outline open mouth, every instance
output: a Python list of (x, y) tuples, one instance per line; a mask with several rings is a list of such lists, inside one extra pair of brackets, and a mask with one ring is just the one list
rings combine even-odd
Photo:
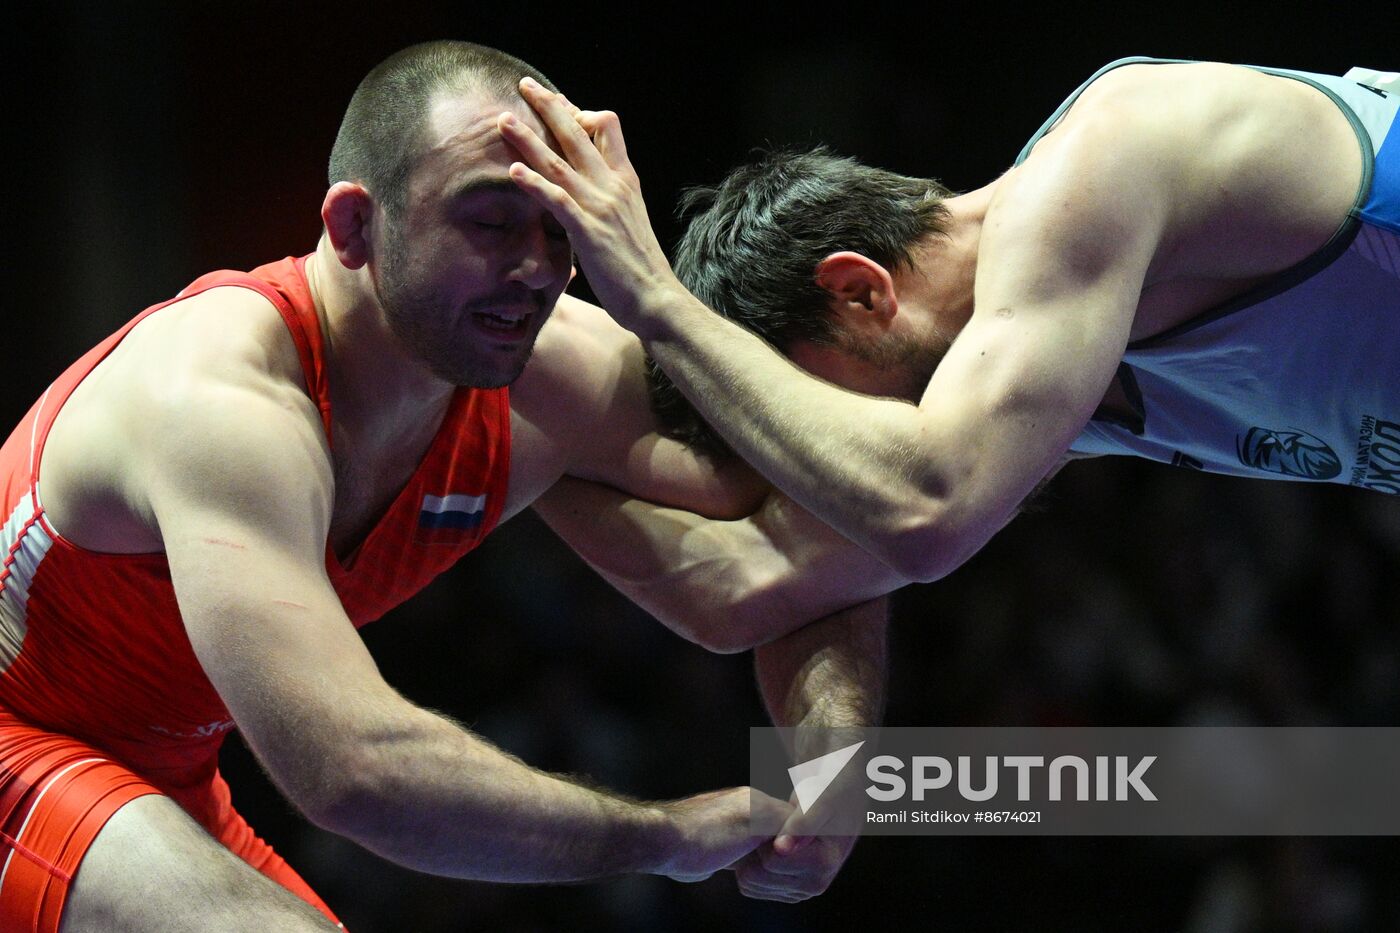
[(527, 313), (520, 315), (505, 315), (488, 312), (474, 312), (471, 317), (482, 328), (495, 334), (505, 337), (517, 337), (524, 336), (528, 328), (531, 315)]

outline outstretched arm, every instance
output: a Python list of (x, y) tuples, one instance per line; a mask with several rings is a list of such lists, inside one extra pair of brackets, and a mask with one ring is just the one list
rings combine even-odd
[[(213, 330), (172, 356), (179, 371), (153, 381), (124, 430), (129, 437), (132, 474), (142, 478), (146, 512), (167, 553), (174, 589), (193, 651), (271, 778), (312, 820), (402, 864), (444, 875), (498, 880), (558, 882), (640, 870), (690, 878), (705, 876), (751, 850), (748, 790), (736, 789), (665, 804), (642, 803), (594, 790), (530, 767), (440, 715), (410, 704), (385, 682), (347, 617), (324, 571), (334, 481), (318, 412), (295, 384), (258, 371), (260, 346), (242, 346)], [(229, 358), (247, 350), (246, 365), (229, 366)], [(205, 315), (215, 326), (228, 315)]]

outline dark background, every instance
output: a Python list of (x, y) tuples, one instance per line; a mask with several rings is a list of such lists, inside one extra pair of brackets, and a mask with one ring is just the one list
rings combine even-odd
[[(212, 268), (246, 268), (315, 246), (326, 159), (343, 108), (361, 75), (393, 50), (427, 38), (465, 38), (504, 48), (543, 68), (580, 106), (618, 110), (664, 245), (679, 233), (670, 209), (683, 186), (715, 180), (757, 145), (823, 142), (882, 166), (969, 190), (998, 174), (1056, 105), (1100, 64), (1130, 54), (1237, 61), (1340, 73), (1351, 65), (1396, 69), (1400, 16), (1389, 3), (1291, 13), (1276, 6), (1088, 6), (1012, 14), (1000, 5), (936, 4), (910, 10), (867, 3), (832, 12), (810, 6), (563, 8), (521, 3), (509, 14), (456, 3), (319, 6), (256, 3), (117, 7), (55, 3), (6, 25), (4, 346), (8, 377), (0, 414), (11, 425), (70, 360), (140, 310)], [(1022, 517), (948, 581), (906, 589), (895, 601), (890, 724), (1400, 724), (1400, 503), (1376, 493), (1211, 477), (1142, 463), (1098, 461), (1067, 469), (1039, 512)], [(863, 841), (828, 894), (795, 908), (743, 900), (727, 874), (691, 887), (645, 876), (560, 888), (485, 885), (413, 875), (309, 827), (274, 793), (235, 739), (224, 754), (236, 804), (356, 930), (844, 930), (855, 926), (976, 930), (1376, 930), (1400, 928), (1400, 846), (1394, 839), (875, 839)], [(670, 635), (599, 582), (531, 516), (522, 516), (408, 605), (364, 631), (389, 680), (417, 702), (447, 711), (539, 767), (584, 774), (640, 797), (670, 797), (746, 781), (747, 727), (763, 723), (747, 657), (712, 657)]]

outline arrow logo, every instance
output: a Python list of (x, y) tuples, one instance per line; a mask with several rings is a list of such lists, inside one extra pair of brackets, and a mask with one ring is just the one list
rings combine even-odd
[(788, 771), (801, 810), (804, 814), (811, 808), (863, 745), (862, 741), (790, 767)]

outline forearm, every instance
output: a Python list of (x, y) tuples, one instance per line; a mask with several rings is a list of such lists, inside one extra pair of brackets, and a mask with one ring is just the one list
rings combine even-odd
[[(868, 741), (862, 729), (877, 725), (882, 717), (887, 676), (887, 601), (884, 597), (837, 613), (756, 651), (756, 674), (764, 700), (775, 725), (792, 727), (789, 751), (795, 762), (805, 762)], [(805, 800), (798, 792), (793, 793), (800, 806), (775, 838), (770, 856), (740, 870), (740, 887), (752, 896), (799, 899), (824, 892), (850, 853), (857, 837), (823, 832), (837, 800), (850, 800), (857, 771), (849, 768), (835, 793), (819, 792), (820, 801)], [(801, 839), (814, 835), (820, 837), (803, 846)]]
[(797, 727), (799, 731), (853, 728), (877, 725), (883, 716), (888, 672), (888, 599), (883, 597), (835, 613), (755, 650), (756, 675), (764, 702), (775, 725)]
[(682, 636), (717, 652), (748, 650), (858, 600), (883, 594), (907, 582), (887, 566), (778, 494), (770, 496), (756, 515), (736, 521), (717, 521), (635, 499), (608, 487), (566, 477), (535, 505), (538, 511), (557, 533), (616, 588)]
[(709, 310), (683, 291), (665, 290), (651, 299), (666, 306), (645, 316), (654, 326), (643, 334), (644, 345), (690, 401), (745, 460), (788, 495), (852, 541), (901, 570), (907, 569), (906, 529), (933, 524), (942, 505), (950, 471), (939, 460), (947, 446), (934, 436), (914, 405), (902, 401), (867, 396), (840, 389), (805, 374), (759, 338)]
[(623, 594), (687, 640), (706, 645), (710, 619), (752, 597), (758, 578), (766, 573), (761, 552), (746, 562), (740, 552), (754, 550), (735, 543), (736, 523), (712, 521), (687, 511), (648, 503), (598, 483), (566, 476), (534, 503), (535, 510), (572, 549)]
[(317, 822), (398, 863), (425, 872), (472, 879), (523, 882), (576, 881), (630, 872), (662, 870), (677, 837), (662, 805), (640, 803), (581, 786), (532, 768), (447, 720), (423, 710), (408, 706), (372, 731), (357, 735), (353, 750), (340, 767), (353, 776), (318, 815)]

